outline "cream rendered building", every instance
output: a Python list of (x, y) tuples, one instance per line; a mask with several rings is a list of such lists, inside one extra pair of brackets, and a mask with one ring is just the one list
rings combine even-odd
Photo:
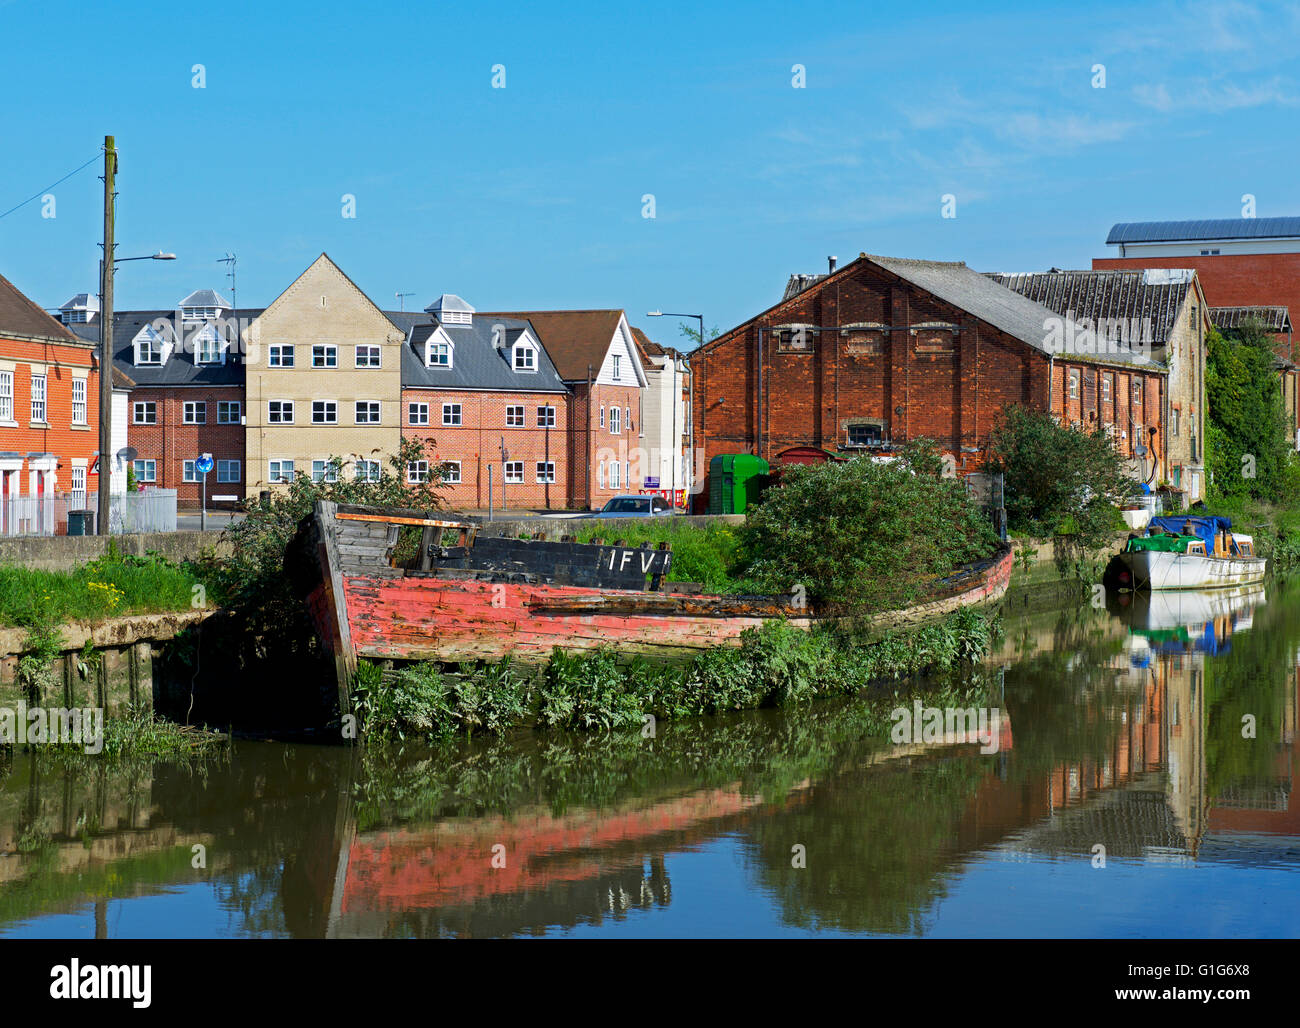
[[(398, 453), (400, 444), (401, 352), (404, 335), (324, 253), (251, 323), (247, 330), (246, 407), (247, 495), (283, 486), (293, 475), (308, 474), (318, 481), (335, 474), (351, 476), (389, 470), (388, 458)], [(331, 458), (342, 458), (343, 468), (331, 467)]]

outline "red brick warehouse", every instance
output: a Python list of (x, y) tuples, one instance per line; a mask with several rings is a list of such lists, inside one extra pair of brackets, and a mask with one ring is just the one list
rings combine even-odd
[[(1138, 443), (1149, 453), (1145, 478), (1158, 472), (1163, 408), (1165, 368), (1124, 346), (1109, 345), (1081, 353), (1052, 343), (1062, 335), (1062, 317), (962, 264), (864, 256), (825, 276), (794, 276), (782, 301), (693, 353), (696, 433), (705, 464), (715, 455), (749, 451), (774, 462), (789, 447), (814, 446), (847, 454), (900, 444), (919, 437), (935, 439), (960, 472), (977, 471), (990, 432), (1006, 405), (1015, 404), (1052, 412), (1068, 421), (1124, 420), (1124, 434), (1115, 438), (1121, 453), (1131, 457)], [(1112, 398), (1102, 398), (1098, 382), (1112, 375)]]

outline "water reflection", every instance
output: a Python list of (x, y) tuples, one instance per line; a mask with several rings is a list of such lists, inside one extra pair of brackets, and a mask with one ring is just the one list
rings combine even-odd
[[(337, 749), (241, 743), (228, 761), (199, 776), (165, 766), (57, 772), (21, 753), (0, 770), (0, 933), (66, 935), (486, 936), (548, 934), (1102, 934), (1219, 934), (1225, 923), (1197, 874), (1216, 867), (1234, 886), (1234, 934), (1296, 934), (1268, 910), (1295, 909), (1300, 881), (1300, 814), (1292, 794), (1295, 770), (1300, 591), (1256, 590), (1116, 599), (1110, 611), (1085, 608), (1011, 621), (1007, 647), (981, 686), (1011, 720), (998, 752), (982, 755), (975, 745), (891, 746), (880, 705), (857, 701), (659, 726), (658, 737), (521, 738), (438, 751), (369, 755)], [(1110, 878), (1091, 873), (1098, 845), (1104, 847)], [(207, 868), (193, 867), (195, 846), (205, 847)], [(1127, 884), (1147, 890), (1141, 903), (1128, 899)]]

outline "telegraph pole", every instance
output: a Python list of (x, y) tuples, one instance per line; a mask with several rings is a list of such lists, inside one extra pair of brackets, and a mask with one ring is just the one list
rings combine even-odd
[(99, 402), (100, 411), (97, 533), (108, 536), (110, 529), (112, 446), (113, 311), (115, 200), (115, 176), (117, 161), (114, 136), (106, 136), (104, 146), (104, 209), (103, 254), (101, 262), (101, 300)]

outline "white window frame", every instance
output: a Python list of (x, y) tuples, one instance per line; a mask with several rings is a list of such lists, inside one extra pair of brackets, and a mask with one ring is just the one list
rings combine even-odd
[(187, 483), (197, 483), (201, 480), (197, 470), (195, 459), (182, 460), (182, 482)]
[(206, 401), (183, 401), (182, 410), (182, 424), (191, 425), (206, 425)]
[[(217, 405), (217, 424), (240, 424), (242, 417), (242, 400), (218, 400)], [(223, 418), (223, 407), (226, 412)]]
[(444, 461), (441, 465), (441, 482), (448, 484), (461, 484), (461, 461)]
[(271, 344), (268, 349), (268, 368), (290, 369), (295, 367), (295, 344)]
[[(133, 474), (137, 482), (144, 483), (157, 482), (157, 460), (150, 458), (136, 458), (132, 464)], [(147, 467), (147, 473), (143, 469)]]
[[(425, 364), (427, 368), (436, 369), (449, 369), (453, 366), (454, 356), (454, 343), (431, 338), (426, 342), (425, 357)], [(435, 356), (445, 357), (445, 360), (435, 360)]]
[(536, 461), (536, 482), (539, 484), (554, 484), (556, 480), (555, 461)]
[[(311, 400), (311, 425), (329, 425), (338, 424), (338, 405), (336, 400)], [(317, 408), (319, 404), (321, 408), (319, 419)]]
[(0, 371), (0, 422), (14, 424), (14, 394), (15, 376), (13, 371)]
[(515, 343), (512, 349), (512, 368), (517, 373), (535, 373), (537, 369), (537, 355), (536, 348), (530, 343), (521, 341)]
[(541, 405), (537, 407), (537, 427), (542, 428), (553, 428), (557, 426), (556, 411), (555, 405)]
[(74, 493), (85, 493), (87, 489), (87, 469), (84, 467), (72, 467), (70, 470), (70, 491)]
[(48, 377), (44, 374), (32, 374), (31, 383), (30, 421), (39, 424), (46, 424), (48, 415)]
[[(382, 367), (382, 348), (376, 344), (357, 344), (354, 351), (354, 367), (358, 369), (376, 369)], [(363, 363), (363, 352), (366, 358)]]
[(425, 426), (429, 425), (429, 402), (412, 401), (408, 403), (408, 424), (414, 426)]
[(380, 481), (382, 474), (381, 464), (378, 460), (358, 459), (354, 465), (354, 476), (357, 481), (368, 482), (376, 482)]
[(281, 458), (268, 461), (268, 482), (273, 483), (284, 483), (291, 482), (296, 474), (294, 460)]
[(312, 344), (311, 368), (321, 370), (327, 370), (338, 369), (338, 347), (334, 344)]
[(621, 367), (622, 357), (618, 354), (612, 354), (612, 377), (614, 381), (621, 381)]
[(461, 427), (463, 423), (463, 411), (462, 404), (458, 403), (444, 403), (442, 406), (442, 423), (443, 427)]
[[(157, 401), (133, 401), (132, 408), (132, 423), (139, 425), (154, 425), (158, 424), (157, 409)], [(145, 408), (146, 417), (141, 417), (141, 408)]]
[(221, 338), (213, 332), (205, 329), (198, 337), (194, 349), (196, 365), (219, 364), (224, 362), (224, 349)]
[[(380, 401), (362, 401), (354, 401), (354, 420), (357, 425), (380, 425), (382, 417)], [(365, 407), (366, 418), (361, 417)], [(369, 416), (373, 411), (373, 417)]]
[(622, 484), (621, 477), (621, 468), (619, 462), (616, 460), (610, 462), (609, 469), (609, 489), (616, 489), (621, 488)]
[(71, 383), (71, 424), (75, 426), (87, 426), (87, 378), (72, 378)]
[(242, 460), (236, 459), (224, 459), (216, 461), (217, 482), (223, 484), (242, 482)]
[(506, 405), (505, 411), (506, 427), (510, 427), (521, 428), (526, 427), (525, 420), (526, 422), (525, 406), (522, 404), (513, 405)]
[[(268, 400), (267, 424), (295, 424), (296, 402), (292, 400)], [(278, 419), (272, 409), (273, 405), (279, 405), (280, 409)], [(287, 409), (287, 418), (285, 415)]]
[(408, 484), (416, 484), (428, 481), (429, 475), (429, 465), (427, 460), (419, 460), (415, 461), (409, 461), (407, 465), (407, 480)]
[(164, 342), (161, 336), (150, 330), (136, 343), (135, 356), (135, 366), (161, 366), (164, 362)]
[(340, 465), (339, 461), (328, 458), (313, 458), (311, 465), (311, 482), (319, 484), (332, 484), (337, 483), (339, 479)]
[(621, 429), (622, 409), (616, 406), (612, 406), (609, 411), (609, 430), (610, 434), (621, 434)]
[(524, 462), (521, 460), (504, 461), (503, 470), (503, 479), (506, 484), (524, 484)]

